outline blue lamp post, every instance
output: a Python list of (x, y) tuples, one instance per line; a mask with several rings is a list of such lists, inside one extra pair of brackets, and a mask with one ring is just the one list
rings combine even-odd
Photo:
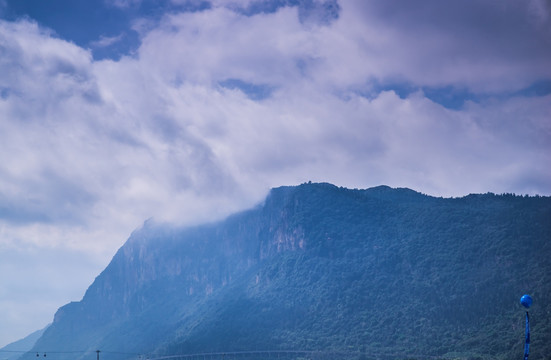
[[(529, 313), (526, 309), (526, 320), (525, 335), (524, 360), (527, 360), (529, 355), (530, 337)], [(533, 302), (533, 300), (531, 296), (527, 294), (526, 294), (521, 297), (520, 301), (521, 305), (525, 307), (527, 309), (529, 309)]]

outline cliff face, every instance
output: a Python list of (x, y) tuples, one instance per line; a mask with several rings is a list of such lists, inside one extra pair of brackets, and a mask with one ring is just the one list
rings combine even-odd
[[(35, 345), (35, 350), (54, 349), (60, 353), (75, 351), (70, 359), (90, 357), (90, 351), (100, 349), (120, 358), (132, 358), (134, 353), (174, 354), (179, 353), (261, 349), (340, 350), (362, 354), (388, 352), (405, 354), (442, 355), (450, 353), (492, 354), (493, 358), (509, 358), (520, 345), (522, 322), (517, 303), (521, 293), (532, 292), (538, 304), (551, 304), (551, 198), (526, 198), (509, 195), (472, 195), (458, 199), (432, 198), (410, 190), (381, 187), (365, 190), (349, 190), (326, 184), (305, 184), (297, 187), (283, 187), (272, 190), (262, 205), (217, 223), (190, 228), (175, 228), (146, 222), (143, 228), (134, 232), (109, 265), (96, 279), (80, 302), (71, 303), (59, 309), (53, 323)], [(551, 349), (550, 305), (535, 305), (533, 312), (542, 319), (534, 325), (543, 335), (534, 335), (533, 348), (542, 354)]]

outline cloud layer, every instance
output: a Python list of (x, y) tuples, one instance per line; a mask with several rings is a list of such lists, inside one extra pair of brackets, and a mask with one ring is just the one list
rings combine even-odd
[[(0, 326), (0, 343), (10, 341), (46, 324), (57, 307), (82, 292), (132, 230), (148, 218), (190, 224), (215, 219), (260, 201), (270, 187), (311, 181), (327, 181), (343, 186), (363, 188), (378, 185), (403, 186), (437, 196), (459, 196), (474, 192), (551, 194), (551, 66), (550, 5), (545, 1), (503, 1), (496, 5), (474, 0), (453, 4), (431, 1), (397, 6), (385, 1), (312, 1), (303, 3), (250, 1), (212, 2), (204, 11), (169, 11), (156, 22), (133, 21), (142, 42), (136, 52), (115, 60), (94, 60), (92, 50), (75, 45), (29, 19), (0, 22), (0, 251), (4, 254), (43, 251), (54, 260), (54, 252), (88, 260), (75, 274), (87, 281), (78, 284), (77, 278), (51, 298), (34, 328), (27, 324), (11, 332), (32, 303), (18, 299), (38, 283), (32, 265), (24, 265), (15, 282), (29, 284), (25, 291), (14, 286), (14, 279), (0, 278), (1, 301), (13, 316), (13, 324)], [(2, 264), (16, 274), (16, 257), (2, 256)], [(54, 266), (50, 280), (52, 289), (63, 272)], [(103, 37), (96, 45), (124, 41), (123, 37)], [(120, 8), (139, 6), (140, 1), (114, 1)], [(542, 90), (535, 95), (527, 90), (537, 82)], [(456, 107), (446, 97), (461, 97)], [(57, 261), (63, 266), (79, 267), (76, 263)]]

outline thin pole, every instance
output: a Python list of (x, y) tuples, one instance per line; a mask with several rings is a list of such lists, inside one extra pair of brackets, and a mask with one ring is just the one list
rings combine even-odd
[(526, 319), (525, 338), (524, 358), (524, 360), (528, 360), (529, 353), (530, 339), (530, 331), (529, 318), (529, 314), (527, 310), (526, 312)]

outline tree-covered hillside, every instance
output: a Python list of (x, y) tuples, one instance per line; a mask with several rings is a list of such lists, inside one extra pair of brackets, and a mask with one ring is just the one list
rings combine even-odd
[(37, 343), (34, 350), (53, 349), (63, 352), (102, 349), (125, 359), (148, 353), (150, 357), (165, 355), (276, 349), (333, 352), (356, 359), (399, 358), (518, 359), (522, 354), (525, 315), (518, 301), (522, 294), (529, 293), (536, 299), (532, 309), (532, 359), (549, 359), (551, 347), (551, 199), (547, 197), (527, 197), (511, 195), (471, 195), (461, 198), (434, 198), (410, 190), (381, 187), (364, 190), (350, 190), (327, 184), (304, 184), (299, 186), (273, 189), (262, 205), (217, 223), (182, 229), (148, 223), (134, 233), (88, 290), (81, 302), (69, 304), (59, 310), (52, 325)]

